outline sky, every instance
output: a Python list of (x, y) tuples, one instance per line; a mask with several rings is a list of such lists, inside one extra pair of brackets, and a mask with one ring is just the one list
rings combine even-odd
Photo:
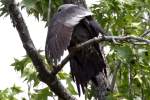
[[(14, 61), (14, 58), (20, 58), (25, 55), (26, 55), (26, 53), (23, 47), (19, 36), (17, 30), (13, 27), (10, 19), (9, 16), (7, 17), (0, 17), (0, 53), (0, 86), (0, 90), (3, 89), (13, 86), (13, 84), (17, 84), (15, 85), (20, 86), (25, 90), (27, 89), (27, 87), (26, 83), (23, 82), (23, 79), (20, 78), (20, 73), (16, 72), (11, 65)], [(45, 43), (47, 32), (47, 28), (45, 28), (45, 22), (39, 21), (32, 16), (29, 16), (27, 15), (25, 10), (24, 10), (20, 12), (22, 12), (22, 13), (29, 30), (31, 37), (34, 43), (36, 48), (44, 50)], [(94, 4), (96, 0), (86, 0), (89, 7), (93, 2)]]
[[(1, 29), (0, 31), (1, 35), (0, 40), (0, 62), (0, 90), (3, 89), (13, 86), (15, 83), (17, 86), (21, 86), (23, 90), (27, 91), (27, 85), (24, 81), (23, 83), (23, 79), (20, 78), (20, 73), (16, 72), (13, 68), (13, 66), (9, 66), (14, 62), (14, 58), (18, 58), (18, 59), (25, 55), (26, 55), (26, 53), (23, 47), (19, 36), (17, 30), (13, 27), (10, 19), (9, 16), (7, 17), (0, 17), (0, 25)], [(47, 30), (45, 27), (45, 23), (41, 21), (39, 22), (32, 16), (28, 16), (25, 11), (22, 11), (22, 13), (25, 19), (25, 21), (27, 25), (30, 32), (31, 37), (37, 49), (42, 49), (44, 50), (45, 43), (45, 39), (47, 34)], [(26, 94), (23, 94), (19, 96), (22, 96)]]

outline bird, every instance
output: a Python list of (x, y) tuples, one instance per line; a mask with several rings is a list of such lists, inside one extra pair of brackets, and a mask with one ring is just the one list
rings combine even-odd
[[(91, 12), (85, 8), (84, 7), (73, 4), (63, 4), (58, 8), (57, 12), (52, 18), (49, 24), (48, 25), (48, 31), (46, 41), (45, 50), (46, 60), (52, 64), (57, 65), (63, 55), (64, 51), (68, 50), (70, 54), (72, 52), (72, 48), (77, 45), (95, 37), (98, 37), (100, 33), (103, 35), (105, 34), (104, 30), (93, 17)], [(106, 75), (107, 74), (106, 69), (106, 64), (103, 56), (100, 49), (99, 45), (100, 44), (95, 42), (82, 48), (74, 53), (74, 54), (69, 60), (70, 64), (71, 74), (73, 80), (76, 84), (79, 96), (81, 93), (81, 89), (83, 94), (84, 92), (85, 94), (85, 90), (89, 81), (92, 81), (96, 86), (98, 83), (97, 79), (96, 81), (96, 76), (101, 72), (105, 74)]]

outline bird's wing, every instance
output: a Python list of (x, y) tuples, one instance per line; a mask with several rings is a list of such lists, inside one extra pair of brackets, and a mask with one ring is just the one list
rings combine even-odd
[(70, 43), (71, 38), (73, 30), (75, 25), (77, 25), (80, 21), (81, 20), (87, 16), (93, 15), (92, 14), (92, 13), (85, 9), (81, 7), (75, 6), (76, 5), (72, 6), (67, 9), (61, 11), (56, 14), (52, 19), (50, 24), (48, 28), (48, 33), (46, 43), (45, 49), (46, 55), (47, 60), (52, 63), (57, 64), (57, 63), (60, 59), (63, 54), (64, 50), (67, 49), (67, 48)]
[(106, 32), (98, 22), (93, 19), (94, 20), (92, 20), (89, 22), (90, 26), (95, 32), (97, 34), (101, 33), (101, 35), (105, 35), (106, 33)]

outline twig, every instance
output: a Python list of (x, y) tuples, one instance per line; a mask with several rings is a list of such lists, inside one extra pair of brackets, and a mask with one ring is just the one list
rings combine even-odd
[(79, 44), (72, 48), (72, 50), (71, 54), (70, 54), (65, 58), (63, 59), (60, 65), (59, 64), (57, 68), (56, 66), (54, 70), (52, 70), (52, 72), (55, 76), (63, 67), (69, 60), (69, 59), (74, 53), (75, 52), (82, 48), (95, 42), (99, 42), (98, 43), (102, 41), (106, 41), (114, 43), (115, 42), (111, 42), (113, 41), (116, 40), (114, 41), (121, 42), (127, 42), (135, 44), (139, 43), (139, 46), (140, 45), (143, 45), (141, 44), (140, 43), (144, 43), (145, 44), (150, 45), (150, 40), (142, 38), (143, 37), (128, 36), (99, 36), (101, 37), (96, 37), (89, 40), (80, 44)]
[(47, 21), (49, 24), (50, 20), (51, 8), (51, 0), (49, 0), (48, 6), (48, 10)]
[(39, 54), (34, 45), (30, 37), (30, 35), (21, 13), (16, 5), (14, 0), (5, 0), (7, 1), (6, 5), (7, 4), (10, 15), (11, 18), (14, 26), (14, 28), (15, 26), (20, 36), (20, 38), (23, 44), (24, 48), (31, 59), (35, 67), (35, 68), (39, 74), (39, 78), (42, 82), (46, 83), (53, 92), (60, 97), (65, 100), (76, 100), (72, 95), (68, 93), (68, 92), (63, 86), (57, 78), (57, 77), (51, 74), (47, 71), (46, 66), (44, 63), (43, 59), (42, 58)]
[(144, 37), (150, 34), (150, 28), (149, 30), (147, 30), (144, 32), (145, 33), (140, 36), (143, 37)]
[(110, 91), (113, 91), (114, 89), (115, 84), (116, 80), (117, 73), (120, 67), (121, 63), (121, 61), (118, 61), (113, 73), (112, 79), (110, 87)]
[(128, 92), (129, 90), (128, 95), (130, 99), (131, 99), (133, 95), (132, 94), (132, 78), (133, 80), (132, 75), (132, 70), (130, 65), (128, 64), (127, 63), (128, 71)]

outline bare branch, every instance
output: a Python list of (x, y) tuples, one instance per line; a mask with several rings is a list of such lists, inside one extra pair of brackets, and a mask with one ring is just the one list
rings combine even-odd
[(121, 63), (121, 61), (118, 61), (113, 73), (112, 78), (111, 84), (110, 87), (110, 91), (113, 91), (115, 86), (116, 79), (118, 70), (119, 70)]
[(139, 37), (131, 36), (99, 36), (101, 37), (97, 37), (89, 40), (76, 46), (75, 48), (80, 48), (95, 42), (99, 42), (98, 43), (102, 41), (106, 41), (111, 42), (113, 41), (113, 39), (118, 42), (125, 42), (134, 43), (141, 42), (146, 44), (150, 44), (150, 40)]
[(143, 37), (144, 37), (149, 35), (150, 33), (150, 28), (149, 30), (147, 30), (144, 32), (145, 33), (140, 36)]
[(89, 45), (95, 42), (99, 42), (97, 43), (104, 41), (106, 41), (114, 43), (116, 42), (113, 42), (114, 40), (120, 43), (121, 42), (126, 42), (135, 44), (139, 44), (140, 45), (145, 44), (150, 45), (150, 40), (142, 38), (143, 37), (128, 36), (99, 36), (101, 37), (96, 37), (89, 40), (80, 44), (79, 44), (72, 48), (72, 52), (64, 59), (62, 61), (60, 65), (57, 66), (59, 67), (55, 67), (55, 68), (52, 72), (53, 74), (57, 74), (69, 60), (69, 59), (74, 53), (75, 52), (80, 49), (84, 47), (85, 46)]
[(39, 74), (39, 77), (42, 82), (46, 83), (53, 92), (60, 97), (65, 100), (77, 100), (72, 96), (68, 92), (62, 85), (55, 75), (49, 73), (46, 68), (44, 62), (42, 58), (37, 51), (30, 37), (29, 32), (23, 18), (21, 13), (17, 7), (14, 0), (7, 0), (8, 3), (5, 4), (7, 4), (10, 15), (11, 18), (14, 26), (14, 28), (15, 26), (19, 34), (24, 47), (27, 53), (31, 59), (36, 69)]

